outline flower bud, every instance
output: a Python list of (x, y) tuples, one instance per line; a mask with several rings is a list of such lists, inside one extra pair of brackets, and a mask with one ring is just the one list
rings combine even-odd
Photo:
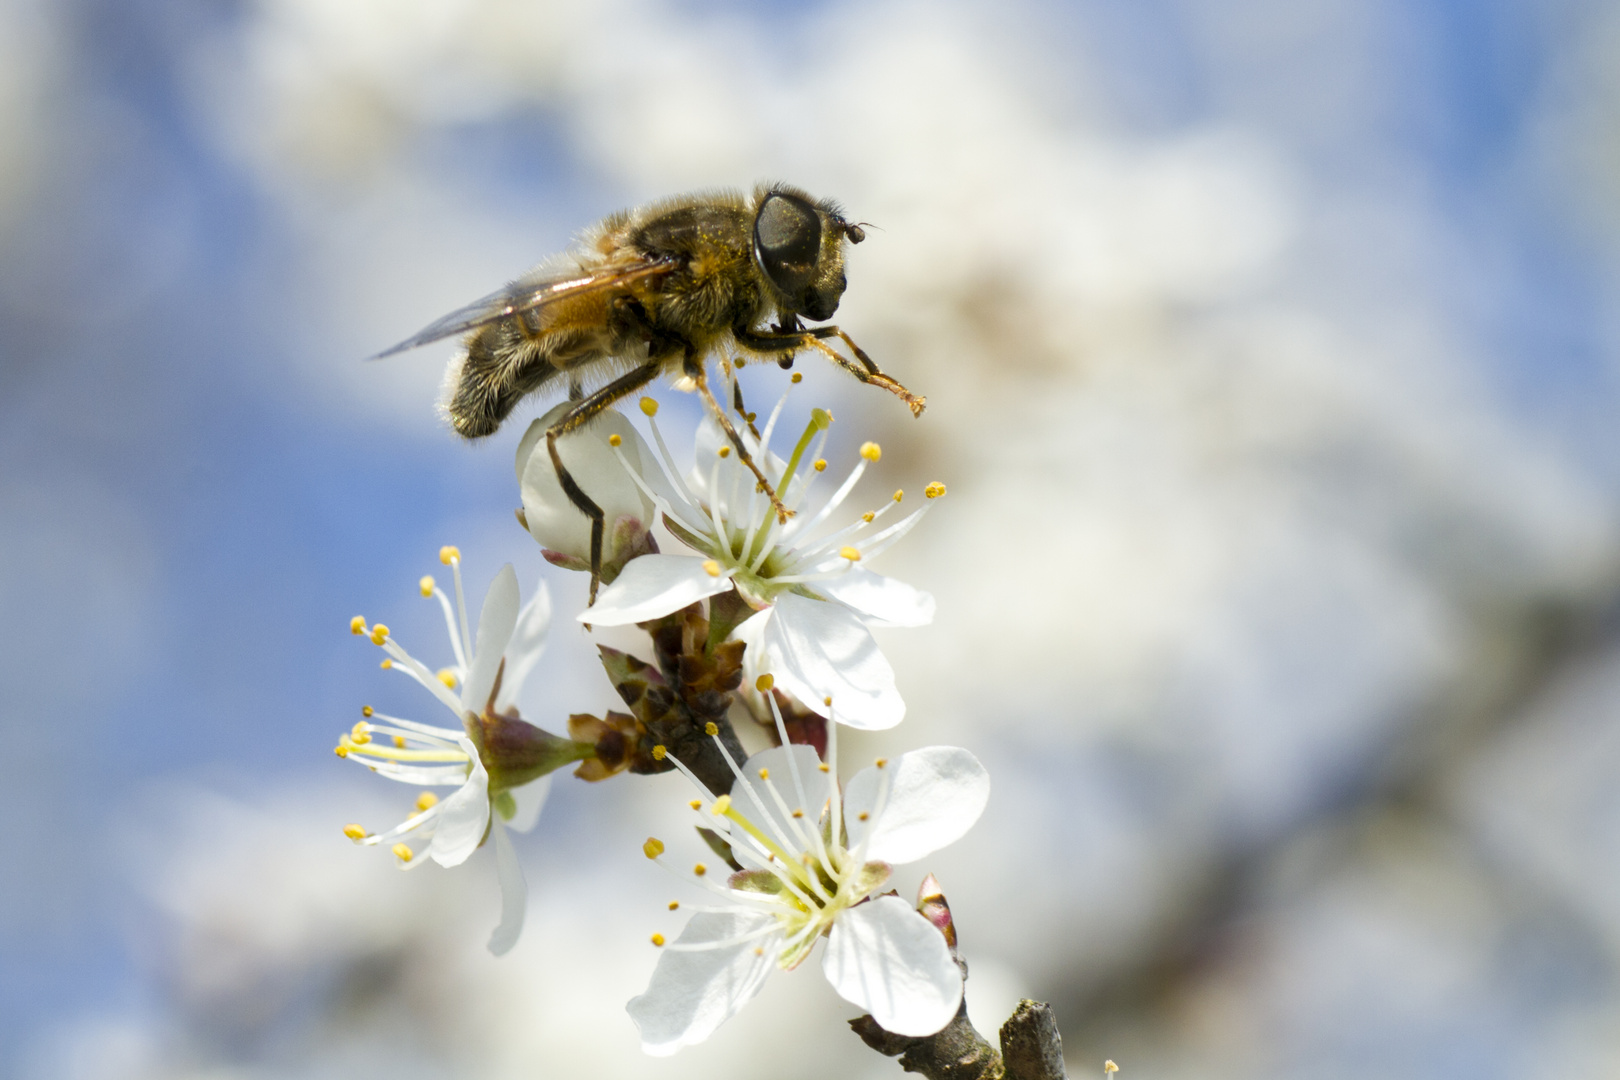
[[(642, 475), (653, 465), (652, 452), (624, 416), (609, 409), (578, 429), (557, 439), (558, 457), (581, 490), (604, 511), (602, 581), (611, 582), (631, 558), (656, 550), (651, 534), (656, 508), (626, 472), (625, 463)], [(522, 521), (552, 564), (579, 570), (590, 570), (591, 519), (571, 502), (558, 480), (544, 432), (574, 404), (565, 401), (532, 423), (518, 446), (516, 465), (523, 505)]]

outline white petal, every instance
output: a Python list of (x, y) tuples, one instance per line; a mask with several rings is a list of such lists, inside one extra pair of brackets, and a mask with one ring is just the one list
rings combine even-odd
[(853, 609), (874, 625), (914, 627), (930, 624), (935, 614), (935, 601), (931, 594), (901, 582), (858, 567), (853, 567), (835, 577), (812, 584), (813, 590)]
[(884, 1029), (894, 1034), (919, 1037), (937, 1033), (956, 1015), (962, 996), (962, 978), (941, 933), (899, 897), (881, 896), (843, 912), (835, 919), (823, 959), (823, 970), (835, 990), (848, 1001), (867, 1010)]
[[(778, 597), (762, 635), (763, 670), (771, 672), (779, 685), (814, 711), (853, 728), (872, 730), (893, 727), (903, 719), (906, 707), (895, 685), (893, 670), (867, 628), (853, 612), (839, 604), (788, 594)], [(830, 708), (824, 702), (827, 697), (834, 699)]]
[(521, 935), (525, 919), (527, 903), (527, 886), (513, 845), (504, 827), (498, 821), (492, 829), (502, 901), (501, 922), (493, 932), (488, 944), (489, 951), (497, 956), (503, 955), (511, 949)]
[(458, 743), (470, 757), (471, 771), (465, 784), (441, 803), (441, 809), (429, 851), (432, 858), (442, 866), (453, 867), (465, 861), (481, 842), (489, 821), (488, 776), (470, 739), (462, 738)]
[(548, 794), (552, 779), (552, 774), (548, 774), (510, 791), (517, 808), (512, 817), (506, 821), (507, 827), (519, 832), (528, 832), (535, 826)]
[[(654, 506), (630, 477), (607, 441), (612, 434), (619, 434), (623, 453), (630, 466), (644, 473), (654, 459), (639, 435), (624, 416), (609, 409), (584, 427), (558, 439), (559, 458), (580, 487), (604, 512), (608, 538), (612, 537), (616, 520), (630, 516), (649, 529), (654, 521)], [(589, 559), (590, 519), (570, 502), (559, 481), (542, 433), (572, 405), (565, 401), (532, 423), (520, 444), (517, 469), (529, 533), (543, 546), (584, 560)]]
[(719, 576), (710, 575), (704, 567), (705, 560), (686, 556), (648, 554), (631, 560), (613, 583), (602, 591), (596, 603), (579, 614), (579, 621), (596, 625), (611, 626), (624, 625), (648, 620), (672, 613), (692, 603), (730, 588), (730, 569), (722, 567)]
[(520, 595), (516, 575), (511, 564), (505, 564), (498, 573), (487, 591), (480, 613), (473, 654), (462, 688), (461, 707), (476, 714), (485, 710), (503, 656), (517, 623)]
[[(626, 1008), (640, 1033), (644, 1052), (656, 1056), (670, 1056), (683, 1046), (699, 1044), (757, 994), (774, 965), (781, 945), (780, 934), (772, 934), (728, 946), (700, 951), (665, 951), (660, 957), (645, 993), (631, 1000)], [(697, 944), (741, 937), (775, 923), (775, 915), (740, 911), (732, 912), (701, 912), (693, 915), (676, 944)]]
[[(772, 747), (750, 757), (742, 768), (746, 784), (736, 783), (731, 792), (734, 805), (748, 819), (761, 827), (790, 852), (813, 850), (813, 828), (830, 793), (831, 774), (819, 771), (820, 760), (813, 747), (795, 744), (790, 747)], [(773, 787), (789, 809), (785, 815), (770, 793)], [(804, 810), (804, 818), (793, 819), (790, 812), (795, 809)], [(768, 779), (761, 780), (761, 769), (767, 771)], [(798, 788), (802, 783), (804, 790), (802, 800)]]
[(496, 712), (503, 712), (516, 705), (523, 686), (540, 658), (552, 615), (552, 607), (547, 586), (542, 579), (530, 600), (519, 613), (513, 635), (505, 650), (506, 663), (496, 704)]
[(884, 768), (869, 767), (854, 776), (846, 785), (844, 799), (846, 826), (852, 851), (865, 839), (864, 859), (899, 864), (915, 861), (959, 839), (980, 818), (989, 797), (990, 781), (984, 766), (969, 752), (958, 747), (936, 746), (910, 751), (890, 761)]

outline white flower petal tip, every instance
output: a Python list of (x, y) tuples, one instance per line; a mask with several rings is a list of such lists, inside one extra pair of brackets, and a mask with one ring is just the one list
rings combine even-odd
[(990, 791), (990, 776), (975, 756), (963, 748), (935, 745), (906, 753), (880, 766), (867, 767), (850, 780), (845, 792), (846, 821), (852, 847), (860, 848), (864, 858), (900, 865), (921, 859), (959, 839), (976, 823), (987, 805)]
[(964, 992), (961, 974), (942, 935), (925, 918), (897, 897), (879, 896), (848, 910), (833, 924), (823, 959), (823, 970), (834, 989), (846, 1000), (867, 1010), (882, 1027), (893, 1034), (916, 1037), (930, 1036), (945, 1027), (957, 1012)]
[(643, 1051), (652, 1056), (669, 1056), (683, 1047), (702, 1042), (757, 994), (775, 964), (780, 942), (763, 933), (775, 924), (775, 916), (739, 910), (734, 912), (701, 912), (693, 916), (675, 943), (660, 956), (646, 992), (628, 1002), (627, 1011), (639, 1030)]
[(520, 594), (515, 572), (511, 564), (505, 564), (491, 583), (481, 608), (472, 658), (462, 688), (462, 708), (475, 714), (483, 712), (488, 703), (503, 657), (516, 629), (520, 607)]
[(760, 664), (773, 675), (779, 685), (816, 713), (858, 730), (883, 730), (899, 724), (905, 716), (905, 704), (896, 686), (894, 672), (866, 626), (854, 612), (838, 604), (787, 594), (778, 599), (760, 635)]
[(683, 556), (648, 554), (630, 561), (615, 581), (601, 592), (596, 603), (579, 614), (578, 621), (594, 625), (615, 626), (641, 622), (667, 615), (697, 601), (730, 589), (733, 571), (713, 561)]

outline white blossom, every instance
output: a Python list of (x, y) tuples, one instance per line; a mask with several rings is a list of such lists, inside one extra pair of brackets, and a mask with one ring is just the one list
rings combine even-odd
[(512, 948), (521, 932), (527, 900), (526, 885), (506, 828), (527, 831), (535, 825), (549, 788), (550, 774), (510, 787), (491, 784), (490, 771), (475, 739), (481, 734), (481, 719), (516, 719), (515, 700), (540, 655), (552, 610), (543, 582), (527, 605), (519, 608), (519, 588), (513, 567), (507, 563), (492, 581), (480, 611), (476, 637), (471, 636), (461, 579), (459, 551), (449, 546), (441, 551), (441, 561), (451, 566), (455, 584), (455, 605), (431, 577), (421, 579), (421, 595), (437, 599), (444, 613), (454, 663), (434, 672), (404, 649), (385, 625), (366, 626), (361, 616), (350, 622), (353, 633), (367, 635), (388, 654), (383, 667), (403, 672), (429, 690), (457, 718), (457, 728), (440, 727), (364, 709), (365, 718), (341, 737), (336, 753), (385, 777), (424, 788), (453, 787), (455, 791), (441, 800), (431, 789), (421, 792), (413, 814), (394, 828), (374, 834), (353, 823), (343, 831), (359, 845), (388, 845), (402, 869), (414, 868), (429, 860), (447, 868), (462, 864), (492, 833), (502, 894), (502, 918), (488, 945), (497, 956)]
[[(602, 572), (605, 581), (611, 581), (625, 562), (649, 550), (655, 506), (609, 452), (610, 440), (619, 439), (624, 457), (636, 469), (652, 463), (652, 453), (626, 418), (614, 410), (605, 410), (586, 425), (557, 440), (558, 455), (571, 476), (604, 513)], [(524, 524), (551, 563), (577, 570), (590, 570), (591, 520), (564, 494), (544, 436), (547, 429), (576, 403), (564, 401), (531, 424), (517, 447), (516, 466), (523, 507)]]
[[(807, 745), (783, 745), (754, 755), (739, 769), (727, 754), (737, 778), (730, 794), (714, 797), (704, 788), (692, 805), (707, 826), (725, 834), (741, 871), (716, 884), (700, 863), (688, 879), (722, 898), (723, 906), (698, 909), (674, 943), (652, 938), (663, 950), (646, 991), (627, 1005), (647, 1053), (662, 1056), (703, 1041), (756, 995), (773, 966), (791, 970), (808, 957), (817, 939), (827, 937), (821, 968), (835, 990), (896, 1035), (926, 1036), (943, 1028), (955, 1014), (962, 997), (962, 977), (943, 935), (911, 905), (893, 895), (875, 895), (890, 878), (891, 865), (915, 861), (956, 840), (978, 819), (988, 798), (989, 776), (969, 751), (948, 746), (924, 747), (856, 773), (842, 793), (829, 769)], [(643, 851), (663, 864), (663, 843), (650, 838)], [(835, 754), (836, 725), (829, 725), (829, 759)]]
[[(832, 417), (817, 408), (786, 462), (769, 451), (770, 439), (787, 399), (785, 395), (758, 438), (746, 430), (741, 434), (754, 459), (794, 515), (784, 525), (713, 417), (705, 417), (697, 431), (694, 468), (682, 479), (655, 424), (652, 429), (665, 468), (657, 473), (619, 447), (614, 449), (624, 467), (663, 514), (666, 526), (697, 555), (647, 554), (634, 558), (579, 620), (596, 625), (620, 625), (653, 619), (733, 588), (756, 613), (732, 631), (747, 644), (745, 686), (767, 671), (781, 688), (824, 717), (833, 714), (850, 727), (876, 729), (897, 725), (906, 711), (891, 669), (868, 626), (921, 626), (933, 620), (934, 600), (929, 594), (863, 566), (915, 526), (927, 506), (886, 527), (874, 527), (904, 496), (899, 490), (843, 527), (825, 526), (881, 452), (875, 443), (866, 443), (853, 470), (819, 507), (811, 509), (807, 498), (828, 464), (820, 455)], [(944, 485), (930, 484), (925, 493), (931, 499), (944, 493)]]

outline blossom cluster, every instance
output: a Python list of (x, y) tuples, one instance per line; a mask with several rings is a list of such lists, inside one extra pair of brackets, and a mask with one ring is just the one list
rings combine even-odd
[[(399, 867), (458, 866), (486, 843), (494, 849), (503, 913), (488, 947), (503, 954), (521, 934), (527, 890), (508, 831), (533, 828), (554, 771), (570, 764), (583, 780), (680, 770), (697, 789), (686, 810), (727, 872), (677, 869), (663, 841), (649, 837), (643, 854), (719, 901), (697, 909), (674, 942), (651, 936), (662, 951), (647, 989), (628, 1004), (646, 1053), (667, 1054), (705, 1039), (756, 994), (771, 968), (797, 969), (823, 941), (821, 967), (833, 989), (897, 1036), (932, 1036), (958, 1015), (963, 981), (951, 927), (931, 907), (932, 877), (915, 906), (888, 888), (896, 866), (918, 861), (966, 833), (989, 798), (989, 776), (968, 750), (934, 745), (878, 761), (840, 782), (837, 729), (886, 730), (905, 718), (905, 701), (871, 628), (923, 626), (935, 615), (930, 594), (870, 569), (870, 563), (918, 525), (945, 487), (931, 482), (914, 509), (899, 490), (874, 500), (856, 492), (883, 452), (867, 441), (841, 475), (824, 456), (834, 418), (819, 407), (790, 429), (788, 394), (760, 426), (739, 405), (735, 439), (713, 414), (698, 424), (689, 467), (676, 463), (649, 397), (639, 402), (646, 438), (628, 416), (610, 409), (558, 441), (557, 458), (604, 515), (594, 553), (591, 521), (569, 499), (544, 435), (568, 404), (534, 421), (518, 447), (519, 519), (551, 566), (592, 574), (592, 599), (573, 614), (588, 629), (638, 625), (651, 639), (652, 661), (600, 644), (603, 667), (626, 710), (567, 714), (565, 735), (554, 734), (518, 714), (518, 697), (536, 666), (551, 619), (550, 594), (542, 581), (524, 604), (513, 566), (503, 567), (488, 589), (472, 632), (457, 548), (442, 548), (454, 595), (424, 576), (419, 591), (443, 609), (450, 663), (435, 669), (406, 650), (387, 627), (356, 616), (350, 629), (385, 651), (384, 667), (408, 675), (453, 713), (454, 725), (439, 726), (365, 709), (335, 751), (380, 775), (423, 789), (403, 822), (376, 833), (354, 823), (343, 830), (356, 844), (388, 848)], [(778, 431), (791, 431), (785, 458), (771, 449)]]

